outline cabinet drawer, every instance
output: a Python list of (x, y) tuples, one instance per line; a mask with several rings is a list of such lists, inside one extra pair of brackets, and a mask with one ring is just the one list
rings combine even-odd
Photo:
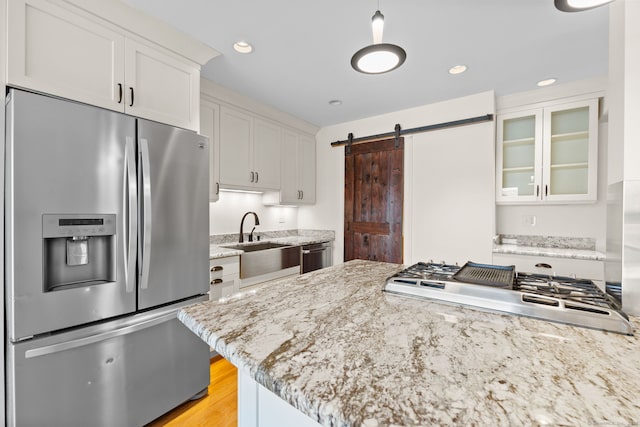
[(210, 276), (211, 280), (224, 278), (222, 277), (227, 276), (235, 274), (239, 274), (239, 256), (230, 256), (232, 257), (219, 258), (210, 260)]
[[(565, 258), (525, 255), (501, 254), (493, 253), (493, 263), (499, 265), (515, 265), (517, 272), (523, 272), (541, 274), (551, 274), (555, 275), (582, 278), (593, 280), (604, 280), (604, 263), (600, 261)], [(540, 263), (550, 266), (550, 268), (539, 267)]]
[(210, 285), (209, 300), (218, 300), (221, 298), (226, 298), (230, 297), (239, 292), (239, 278), (231, 279), (221, 280), (223, 279), (212, 280), (212, 284)]

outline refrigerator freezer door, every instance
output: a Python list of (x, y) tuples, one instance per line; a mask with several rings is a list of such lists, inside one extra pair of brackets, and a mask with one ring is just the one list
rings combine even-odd
[[(142, 426), (189, 399), (207, 387), (209, 383), (209, 347), (179, 321), (176, 316), (179, 305), (169, 307), (70, 332), (8, 345), (8, 384), (7, 421), (9, 426)], [(201, 296), (189, 303), (201, 301)]]
[[(6, 250), (5, 255), (8, 338), (13, 341), (30, 336), (112, 317), (135, 311), (135, 251), (131, 254), (129, 234), (135, 239), (137, 207), (129, 193), (136, 190), (135, 153), (135, 119), (113, 112), (73, 102), (11, 89), (6, 112), (7, 135), (5, 148), (6, 152), (5, 208)], [(81, 241), (85, 238), (87, 258), (70, 259), (66, 254), (66, 242), (75, 237), (47, 235), (47, 225), (68, 232), (81, 228), (99, 234), (98, 226), (89, 225), (99, 216), (110, 220), (111, 236), (74, 236)], [(98, 280), (84, 280), (83, 271), (96, 275)], [(55, 276), (56, 283), (47, 283), (49, 276)], [(65, 279), (71, 278), (74, 283), (66, 286)], [(73, 218), (83, 225), (75, 228)]]
[(138, 126), (140, 201), (139, 273), (138, 308), (143, 309), (206, 293), (209, 287), (209, 220), (208, 197), (209, 164), (208, 159), (209, 145), (207, 139), (189, 131), (139, 119)]

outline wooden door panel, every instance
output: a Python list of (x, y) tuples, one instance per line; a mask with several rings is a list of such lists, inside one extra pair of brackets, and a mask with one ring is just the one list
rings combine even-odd
[(402, 263), (402, 216), (403, 194), (403, 142), (402, 138), (396, 148), (395, 139), (351, 146), (351, 153), (345, 153), (345, 261), (352, 259), (366, 259)]

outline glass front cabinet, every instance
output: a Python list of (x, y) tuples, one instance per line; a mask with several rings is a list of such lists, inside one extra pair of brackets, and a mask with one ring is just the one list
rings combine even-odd
[(598, 99), (552, 105), (547, 107), (499, 115), (497, 126), (497, 172), (496, 176), (497, 188), (496, 197), (498, 203), (578, 202), (591, 202), (597, 200), (597, 159)]

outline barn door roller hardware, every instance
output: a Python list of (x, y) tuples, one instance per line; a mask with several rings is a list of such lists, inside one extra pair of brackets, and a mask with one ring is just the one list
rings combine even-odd
[(349, 133), (347, 140), (338, 141), (330, 143), (332, 147), (346, 145), (347, 154), (350, 153), (352, 144), (374, 140), (389, 138), (395, 138), (396, 148), (399, 146), (399, 140), (400, 136), (454, 127), (494, 120), (494, 114), (486, 114), (486, 115), (453, 121), (402, 130), (400, 124), (396, 124), (393, 132), (389, 132), (362, 137), (354, 138), (353, 133)]

